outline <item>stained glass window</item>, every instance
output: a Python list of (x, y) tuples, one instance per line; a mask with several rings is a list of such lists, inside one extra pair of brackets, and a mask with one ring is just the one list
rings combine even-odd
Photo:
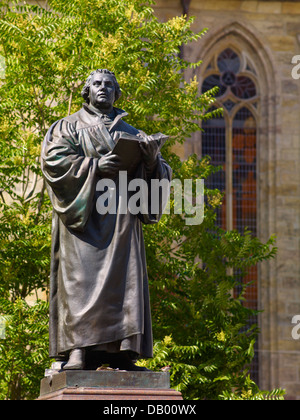
[(218, 96), (222, 96), (226, 91), (227, 87), (222, 84), (220, 76), (215, 74), (211, 74), (213, 75), (208, 76), (203, 83), (202, 87), (202, 91), (205, 92), (217, 86), (219, 89), (216, 95), (218, 98)]
[(235, 212), (233, 219), (233, 227), (241, 232), (246, 228), (250, 229), (256, 236), (256, 146), (256, 124), (252, 113), (246, 108), (241, 108), (234, 117), (232, 131), (232, 143), (233, 181), (234, 203), (233, 208)]
[(237, 97), (243, 99), (248, 99), (254, 97), (256, 94), (256, 90), (254, 82), (248, 77), (246, 76), (238, 76), (234, 84), (231, 89), (232, 89), (233, 94)]
[[(206, 183), (208, 188), (217, 188), (225, 194), (222, 207), (218, 209), (217, 222), (223, 228), (229, 230), (235, 229), (242, 233), (246, 227), (253, 235), (257, 236), (257, 163), (256, 158), (257, 126), (256, 122), (259, 100), (257, 89), (256, 76), (252, 65), (245, 56), (234, 51), (230, 48), (226, 48), (220, 53), (215, 55), (205, 72), (202, 87), (202, 93), (218, 85), (219, 90), (216, 96), (218, 106), (222, 107), (226, 118), (216, 118), (206, 121), (201, 127), (205, 130), (202, 134), (202, 155), (210, 155), (212, 164), (222, 168), (219, 172), (211, 176)], [(247, 291), (245, 305), (253, 309), (257, 309), (258, 296), (257, 287), (258, 272), (257, 267), (253, 267), (245, 278), (239, 278), (240, 282), (252, 282)], [(256, 351), (251, 370), (252, 378), (258, 383), (258, 357)], [(254, 316), (253, 319), (249, 319), (249, 325), (258, 321)], [(240, 292), (238, 287), (234, 293)], [(239, 273), (234, 272), (238, 279)]]
[(228, 48), (227, 48), (218, 55), (217, 60), (217, 65), (219, 70), (221, 74), (227, 72), (227, 71), (232, 72), (235, 74), (239, 73), (240, 67), (240, 61), (239, 57), (232, 49)]

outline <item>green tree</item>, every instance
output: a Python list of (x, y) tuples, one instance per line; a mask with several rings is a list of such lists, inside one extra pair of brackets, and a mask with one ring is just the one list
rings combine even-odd
[[(49, 0), (46, 8), (24, 2), (0, 0), (0, 53), (6, 60), (5, 78), (0, 87), (0, 155), (0, 283), (1, 287), (0, 314), (6, 321), (5, 338), (0, 339), (0, 399), (28, 399), (37, 397), (39, 382), (48, 363), (47, 350), (47, 303), (39, 301), (30, 307), (28, 297), (39, 290), (47, 290), (49, 273), (51, 208), (39, 167), (40, 146), (47, 130), (54, 121), (80, 109), (82, 102), (80, 94), (83, 82), (91, 71), (97, 68), (108, 68), (115, 72), (124, 93), (117, 105), (129, 112), (128, 122), (148, 133), (162, 132), (170, 136), (170, 141), (164, 146), (163, 154), (174, 170), (174, 177), (183, 180), (204, 178), (217, 169), (210, 166), (208, 157), (200, 160), (195, 155), (183, 162), (171, 151), (174, 144), (181, 143), (199, 128), (200, 120), (214, 116), (221, 111), (208, 112), (214, 101), (215, 88), (200, 96), (197, 79), (184, 81), (184, 71), (200, 64), (187, 62), (178, 54), (181, 46), (197, 40), (206, 32), (194, 33), (191, 29), (193, 18), (177, 17), (161, 23), (153, 14), (152, 1), (134, 0)], [(247, 324), (250, 310), (243, 306), (243, 290), (236, 298), (231, 294), (238, 279), (230, 273), (236, 267), (246, 273), (250, 266), (272, 257), (275, 251), (273, 238), (264, 245), (249, 233), (225, 232), (216, 226), (214, 209), (222, 203), (219, 191), (206, 191), (207, 200), (204, 223), (193, 226), (185, 225), (185, 215), (165, 215), (159, 225), (145, 227), (145, 232), (152, 305), (156, 357), (147, 364), (158, 370), (170, 363), (172, 385), (181, 390), (185, 398), (241, 398), (262, 395), (246, 375), (245, 370), (253, 355), (253, 345), (257, 332), (255, 328), (241, 331)], [(240, 391), (232, 395), (233, 387)]]
[[(142, 363), (152, 369), (162, 369), (169, 367), (173, 386), (182, 392), (183, 396), (190, 399), (204, 399), (251, 398), (256, 399), (272, 397), (280, 397), (284, 394), (279, 390), (274, 390), (273, 394), (261, 391), (249, 376), (249, 367), (254, 356), (254, 345), (259, 332), (257, 325), (249, 326), (249, 318), (259, 312), (244, 306), (246, 289), (251, 284), (241, 283), (241, 277), (245, 277), (250, 268), (274, 256), (276, 252), (274, 236), (264, 244), (247, 230), (242, 235), (236, 231), (225, 231), (216, 225), (216, 208), (221, 205), (222, 196), (218, 190), (205, 190), (206, 200), (204, 221), (200, 224), (190, 225), (186, 224), (186, 215), (164, 216), (159, 225), (149, 226), (145, 233), (148, 259), (148, 268), (151, 285), (152, 314), (156, 341), (155, 358)], [(185, 162), (173, 161), (173, 169), (178, 179), (205, 179), (212, 173), (218, 170), (210, 165), (208, 156), (200, 160), (193, 154)]]

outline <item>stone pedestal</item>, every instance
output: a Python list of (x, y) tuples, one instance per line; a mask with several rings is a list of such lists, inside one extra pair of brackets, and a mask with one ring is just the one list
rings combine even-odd
[(106, 371), (71, 370), (60, 372), (44, 378), (41, 381), (40, 396), (37, 400), (182, 400), (181, 393), (174, 390), (170, 389), (169, 373), (165, 372), (138, 372), (116, 371)]

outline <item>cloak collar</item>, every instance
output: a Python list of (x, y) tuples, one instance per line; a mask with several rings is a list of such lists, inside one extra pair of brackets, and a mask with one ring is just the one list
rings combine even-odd
[[(127, 116), (128, 114), (127, 112), (121, 109), (114, 107), (113, 108), (115, 112), (115, 117), (113, 122), (110, 128), (110, 132), (112, 129), (122, 118)], [(84, 105), (83, 103), (83, 109), (91, 115), (99, 117), (98, 113), (94, 112), (91, 108), (86, 102)]]

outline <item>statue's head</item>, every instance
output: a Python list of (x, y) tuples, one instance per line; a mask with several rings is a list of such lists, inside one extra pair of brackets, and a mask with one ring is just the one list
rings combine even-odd
[(95, 83), (97, 79), (97, 83), (98, 82), (102, 79), (106, 79), (107, 81), (111, 80), (114, 92), (114, 96), (112, 101), (113, 103), (117, 101), (120, 97), (121, 95), (121, 90), (119, 85), (113, 72), (106, 69), (97, 69), (90, 74), (86, 81), (81, 93), (82, 96), (88, 104), (93, 101), (94, 98), (92, 98), (93, 94), (91, 91), (91, 85)]

